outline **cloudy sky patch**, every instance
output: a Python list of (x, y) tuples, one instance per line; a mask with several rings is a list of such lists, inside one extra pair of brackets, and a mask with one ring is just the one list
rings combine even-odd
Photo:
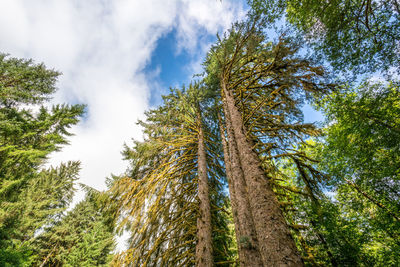
[[(199, 66), (217, 32), (222, 32), (230, 26), (233, 21), (244, 16), (244, 3), (236, 1), (194, 0), (87, 0), (83, 1), (75, 0), (0, 0), (1, 13), (0, 20), (0, 51), (15, 57), (31, 58), (63, 73), (58, 82), (59, 90), (53, 99), (53, 103), (87, 103), (87, 113), (83, 121), (72, 130), (75, 135), (70, 140), (71, 144), (52, 157), (51, 164), (57, 164), (62, 161), (77, 160), (82, 161), (81, 182), (98, 189), (105, 189), (104, 179), (112, 173), (120, 175), (127, 167), (120, 154), (124, 142), (130, 143), (131, 138), (141, 139), (141, 130), (135, 123), (151, 105), (158, 104), (159, 98), (153, 95), (164, 91), (165, 86), (174, 86), (188, 81), (193, 71), (200, 70)], [(168, 69), (168, 62), (180, 57), (179, 64), (170, 64), (174, 69)], [(160, 54), (166, 51), (171, 54), (167, 56)], [(165, 60), (156, 60), (160, 56), (164, 56)], [(175, 74), (179, 79), (170, 77)], [(167, 84), (172, 81), (177, 84)]]

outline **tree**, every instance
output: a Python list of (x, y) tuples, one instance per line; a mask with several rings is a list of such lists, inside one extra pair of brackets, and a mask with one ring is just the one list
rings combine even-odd
[[(38, 176), (28, 182), (28, 184), (21, 193), (19, 203), (20, 210), (18, 212), (18, 223), (12, 236), (15, 247), (29, 248), (32, 252), (36, 250), (35, 242), (37, 237), (47, 229), (59, 221), (70, 204), (72, 200), (75, 190), (75, 183), (78, 178), (78, 174), (80, 169), (80, 162), (69, 162), (66, 164), (61, 164), (59, 167), (41, 171)], [(37, 253), (32, 253), (32, 260), (37, 259)]]
[[(70, 186), (76, 178), (77, 163), (71, 163), (47, 170), (42, 169), (47, 157), (51, 152), (58, 151), (62, 145), (67, 144), (68, 128), (77, 123), (84, 110), (84, 105), (55, 105), (51, 109), (41, 106), (37, 112), (32, 111), (32, 105), (43, 105), (50, 96), (56, 90), (55, 83), (59, 73), (45, 68), (43, 64), (34, 64), (32, 60), (9, 58), (1, 53), (0, 58), (0, 177), (0, 260), (6, 264), (17, 265), (28, 262), (33, 249), (26, 246), (33, 237), (34, 233), (61, 213), (66, 208), (74, 187)], [(47, 188), (45, 187), (57, 183), (57, 187)]]
[[(364, 237), (354, 223), (343, 217), (340, 203), (333, 201), (328, 193), (332, 193), (332, 187), (328, 185), (330, 180), (327, 174), (321, 172), (318, 160), (318, 154), (320, 143), (316, 137), (308, 140), (297, 148), (301, 155), (308, 158), (308, 164), (304, 166), (304, 162), (299, 162), (296, 158), (282, 158), (278, 159), (277, 164), (276, 179), (274, 183), (274, 189), (277, 195), (287, 220), (291, 226), (293, 235), (297, 245), (300, 249), (305, 263), (311, 266), (337, 266), (358, 265), (362, 262), (367, 262), (365, 257), (360, 257), (360, 245)], [(300, 163), (303, 166), (300, 168), (296, 165)], [(293, 165), (293, 161), (298, 162)]]
[[(239, 261), (241, 266), (251, 263), (255, 266), (262, 266), (262, 262), (260, 253), (258, 249), (258, 243), (255, 230), (254, 223), (251, 213), (249, 201), (246, 192), (246, 188), (244, 179), (244, 175), (240, 167), (237, 149), (233, 142), (227, 143), (227, 138), (221, 118), (219, 116), (220, 131), (223, 147), (225, 169), (227, 178), (232, 209), (235, 229), (236, 241), (238, 245)], [(233, 134), (230, 130), (228, 133), (228, 137), (232, 139)]]
[[(282, 157), (297, 158), (298, 168), (308, 168), (305, 158), (290, 147), (295, 142), (300, 142), (304, 137), (316, 135), (318, 132), (313, 125), (301, 123), (302, 115), (300, 108), (305, 99), (311, 99), (328, 91), (329, 87), (323, 80), (323, 68), (315, 67), (309, 62), (296, 56), (297, 47), (295, 43), (282, 39), (276, 44), (268, 43), (263, 32), (265, 20), (250, 16), (248, 21), (236, 24), (225, 37), (214, 46), (209, 55), (206, 63), (208, 83), (220, 92), (227, 129), (232, 178), (235, 195), (241, 189), (248, 200), (248, 205), (244, 201), (243, 206), (249, 206), (254, 227), (249, 218), (241, 224), (239, 219), (237, 229), (246, 228), (250, 236), (243, 236), (238, 239), (239, 252), (247, 247), (258, 250), (264, 266), (281, 264), (302, 265), (299, 253), (292, 239), (273, 189), (274, 174), (270, 171), (274, 169), (272, 159)], [(247, 258), (240, 262), (245, 266), (253, 263)], [(257, 243), (248, 242), (255, 239), (250, 235), (255, 232)]]
[(400, 4), (398, 0), (377, 1), (367, 0), (339, 0), (322, 2), (317, 0), (298, 1), (292, 0), (278, 0), (274, 1), (250, 0), (249, 3), (256, 13), (263, 13), (273, 20), (285, 14), (287, 21), (297, 29), (299, 34), (314, 48), (318, 56), (328, 60), (337, 70), (349, 70), (353, 72), (373, 72), (379, 70), (387, 71), (391, 68), (396, 68), (398, 73), (399, 59), (400, 19)]
[(229, 254), (227, 242), (229, 241), (227, 224), (222, 216), (223, 209), (226, 205), (222, 191), (221, 182), (224, 178), (220, 165), (217, 142), (206, 118), (207, 111), (198, 85), (190, 85), (189, 88), (175, 89), (168, 95), (164, 97), (164, 103), (159, 108), (147, 112), (147, 122), (140, 122), (146, 135), (144, 142), (135, 142), (134, 148), (126, 148), (124, 155), (132, 162), (127, 176), (116, 180), (111, 189), (114, 195), (113, 200), (120, 204), (119, 215), (123, 218), (119, 227), (126, 227), (132, 232), (128, 250), (117, 258), (115, 264), (154, 265), (187, 265), (208, 266), (213, 265), (215, 260), (227, 261)]
[(399, 258), (394, 251), (398, 250), (399, 243), (400, 215), (398, 193), (400, 189), (400, 179), (398, 170), (399, 158), (400, 116), (399, 87), (398, 82), (374, 83), (366, 81), (357, 88), (344, 87), (339, 91), (326, 98), (320, 105), (327, 116), (326, 140), (321, 146), (321, 166), (331, 177), (331, 184), (335, 190), (336, 194), (335, 198), (339, 201), (342, 216), (348, 221), (352, 221), (356, 229), (363, 229), (359, 245), (361, 249), (358, 254), (363, 259), (367, 259), (373, 265), (395, 265), (399, 263)]
[(35, 262), (36, 266), (108, 266), (112, 259), (112, 252), (115, 247), (115, 243), (113, 231), (114, 229), (114, 222), (111, 214), (107, 212), (101, 207), (102, 203), (97, 201), (99, 192), (89, 192), (84, 200), (79, 203), (65, 216), (50, 227), (36, 239), (34, 245), (35, 253), (38, 255)]
[[(199, 103), (194, 103), (196, 118), (197, 129), (198, 135), (197, 140), (197, 161), (198, 183), (198, 187), (199, 209), (200, 213), (197, 222), (197, 234), (196, 257), (196, 266), (212, 267), (214, 263), (213, 257), (212, 236), (211, 207), (210, 200), (207, 164), (205, 141), (204, 127)], [(192, 97), (196, 97), (195, 93)]]

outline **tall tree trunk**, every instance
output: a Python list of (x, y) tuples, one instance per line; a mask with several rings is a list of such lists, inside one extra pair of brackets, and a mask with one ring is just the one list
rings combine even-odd
[(264, 171), (261, 167), (261, 163), (258, 156), (252, 148), (253, 147), (252, 140), (247, 140), (241, 114), (235, 105), (234, 99), (230, 91), (228, 91), (224, 79), (221, 84), (224, 95), (225, 95), (226, 107), (225, 113), (230, 115), (226, 118), (232, 125), (234, 143), (236, 143), (239, 155), (240, 164), (243, 170), (245, 182), (247, 186), (248, 197), (255, 226), (260, 251), (264, 266), (303, 266), (301, 258), (298, 252), (282, 213), (275, 195), (268, 181)]
[[(240, 234), (240, 229), (239, 222), (237, 216), (237, 200), (236, 198), (234, 185), (232, 181), (233, 177), (232, 176), (230, 163), (229, 156), (228, 147), (225, 135), (225, 131), (222, 122), (222, 118), (221, 120), (220, 114), (218, 114), (219, 124), (220, 134), (222, 142), (223, 150), (224, 163), (226, 176), (228, 183), (228, 187), (230, 196), (230, 200), (232, 211), (234, 223), (235, 232), (236, 240), (239, 240)], [(240, 250), (239, 253), (240, 255)]]
[[(232, 190), (231, 202), (236, 204), (236, 211), (233, 209), (234, 222), (238, 225), (234, 228), (238, 231), (236, 234), (239, 256), (240, 266), (257, 266), (262, 267), (263, 265), (259, 249), (254, 222), (250, 210), (250, 206), (248, 198), (247, 188), (244, 179), (243, 171), (241, 168), (237, 148), (233, 140), (233, 134), (231, 125), (229, 119), (226, 119), (227, 125), (228, 141), (229, 147), (223, 137), (224, 154), (228, 154), (228, 158), (227, 171), (229, 167), (228, 183), (230, 194)], [(224, 153), (226, 149), (228, 153)]]
[(201, 121), (200, 114), (199, 116), (198, 151), (198, 186), (199, 208), (199, 217), (197, 220), (197, 233), (198, 241), (196, 247), (196, 266), (201, 267), (211, 267), (214, 265), (213, 261), (212, 238), (212, 230), (211, 215), (208, 178), (206, 156), (205, 148), (204, 143), (204, 134)]

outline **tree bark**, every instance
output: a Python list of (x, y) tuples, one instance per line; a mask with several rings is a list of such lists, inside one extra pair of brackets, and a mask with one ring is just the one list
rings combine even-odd
[(211, 215), (208, 180), (207, 167), (206, 156), (204, 142), (204, 135), (200, 115), (199, 116), (198, 151), (198, 187), (199, 209), (199, 216), (197, 220), (197, 233), (198, 241), (196, 245), (196, 266), (201, 267), (211, 267), (214, 265), (213, 260), (212, 237), (212, 230)]
[[(256, 234), (253, 220), (250, 213), (250, 208), (246, 192), (246, 187), (244, 183), (243, 174), (238, 161), (237, 154), (237, 149), (234, 149), (232, 141), (230, 144), (230, 150), (228, 147), (223, 128), (221, 122), (220, 127), (221, 138), (223, 146), (224, 160), (232, 209), (239, 257), (240, 266), (263, 266), (260, 254), (258, 248), (258, 242), (256, 238)], [(238, 190), (235, 189), (235, 185), (239, 186)], [(233, 175), (232, 169), (233, 167), (235, 175)], [(230, 135), (228, 131), (228, 137)]]
[(235, 104), (234, 99), (230, 91), (228, 91), (224, 79), (221, 84), (226, 104), (226, 109), (225, 113), (230, 115), (226, 118), (232, 124), (233, 138), (234, 143), (236, 143), (238, 151), (240, 163), (243, 171), (245, 183), (247, 187), (248, 196), (252, 218), (253, 218), (256, 231), (259, 248), (264, 266), (303, 266), (303, 263), (292, 238), (275, 195), (268, 181), (257, 154), (252, 150), (253, 142), (246, 138), (245, 131), (241, 115)]

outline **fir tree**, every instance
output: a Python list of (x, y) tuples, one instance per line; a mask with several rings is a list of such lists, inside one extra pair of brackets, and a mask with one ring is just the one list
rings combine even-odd
[[(42, 106), (56, 90), (55, 84), (59, 73), (45, 68), (44, 64), (34, 64), (32, 60), (9, 58), (1, 53), (0, 58), (0, 241), (0, 262), (17, 266), (29, 260), (32, 248), (28, 246), (29, 242), (33, 237), (34, 233), (56, 216), (60, 214), (67, 205), (73, 190), (71, 183), (76, 179), (77, 163), (71, 163), (55, 169), (43, 170), (43, 165), (51, 152), (58, 151), (62, 145), (67, 144), (68, 128), (77, 123), (79, 116), (83, 114), (84, 106), (80, 105), (56, 105), (50, 108)], [(38, 112), (34, 111), (32, 105), (40, 106)], [(58, 187), (50, 188), (46, 187), (58, 183)]]
[[(291, 158), (299, 169), (311, 172), (311, 176), (303, 176), (305, 180), (313, 182), (308, 184), (310, 190), (316, 189), (313, 178), (319, 178), (318, 173), (309, 168), (308, 159), (293, 148), (293, 144), (300, 142), (305, 138), (319, 134), (314, 125), (302, 123), (302, 113), (300, 108), (305, 99), (312, 99), (327, 91), (329, 86), (322, 82), (323, 69), (312, 64), (296, 55), (297, 48), (296, 43), (281, 38), (276, 44), (267, 41), (263, 31), (265, 20), (249, 16), (248, 20), (237, 24), (212, 48), (206, 62), (207, 82), (220, 95), (226, 127), (226, 132), (229, 162), (231, 177), (232, 206), (238, 206), (238, 218), (235, 222), (239, 231), (238, 247), (242, 265), (246, 266), (257, 261), (257, 266), (286, 264), (297, 266), (303, 264), (282, 212), (275, 190), (276, 170), (274, 161), (279, 158)], [(246, 210), (251, 213), (244, 217)]]
[(96, 200), (99, 198), (95, 195), (102, 194), (94, 192), (87, 194), (85, 199), (76, 205), (67, 215), (50, 227), (36, 239), (34, 246), (35, 252), (38, 256), (36, 258), (35, 265), (40, 266), (108, 266), (112, 259), (112, 252), (115, 247), (115, 242), (113, 232), (114, 228), (112, 215), (101, 208), (102, 204)]
[[(203, 266), (207, 264), (214, 264), (214, 259), (223, 262), (229, 262), (230, 258), (227, 221), (223, 217), (223, 209), (226, 205), (225, 198), (221, 193), (224, 176), (219, 158), (220, 148), (216, 145), (214, 132), (210, 129), (206, 120), (206, 107), (198, 84), (185, 89), (172, 91), (170, 95), (164, 97), (164, 104), (157, 109), (147, 113), (148, 117), (146, 122), (140, 122), (145, 129), (146, 137), (145, 142), (136, 142), (134, 147), (126, 150), (125, 154), (131, 162), (131, 169), (128, 177), (117, 180), (112, 189), (115, 201), (120, 204), (120, 213), (123, 217), (121, 226), (127, 226), (132, 233), (129, 245), (129, 249), (118, 258), (118, 264), (129, 265), (194, 265)], [(206, 247), (207, 256), (200, 256), (196, 251), (196, 247)], [(201, 178), (198, 171), (202, 167), (206, 175)], [(203, 146), (199, 145), (202, 139)], [(201, 185), (199, 179), (203, 180)]]

